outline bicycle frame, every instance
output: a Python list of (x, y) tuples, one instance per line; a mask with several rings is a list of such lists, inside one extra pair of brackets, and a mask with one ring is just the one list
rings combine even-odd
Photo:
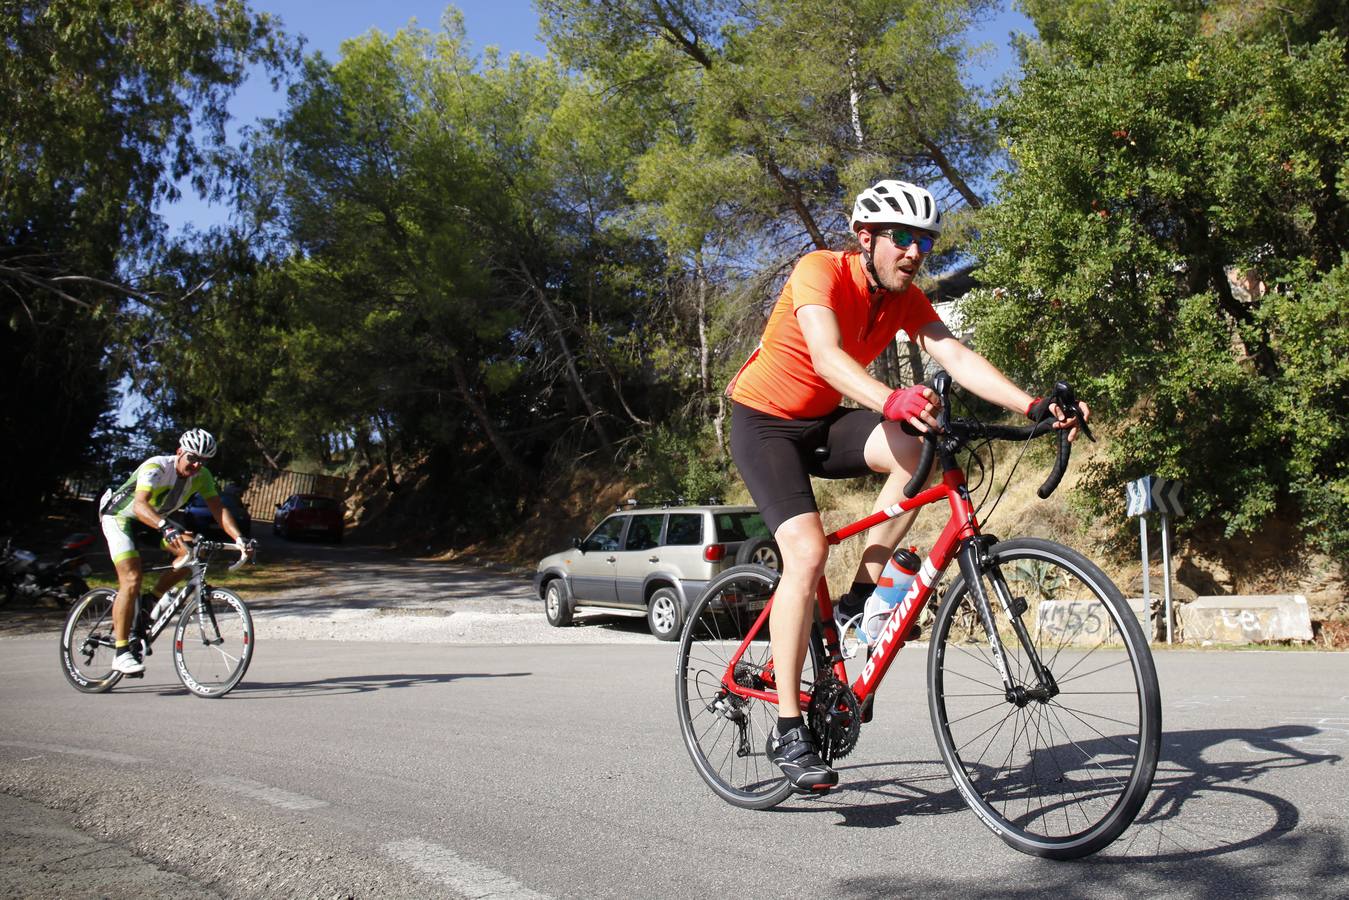
[[(155, 640), (168, 626), (175, 616), (181, 612), (191, 598), (200, 598), (204, 609), (212, 622), (212, 627), (216, 629), (217, 640), (207, 639), (203, 630), (203, 642), (210, 644), (218, 643), (219, 632), (214, 611), (206, 599), (210, 594), (210, 588), (205, 579), (208, 566), (208, 559), (199, 558), (194, 551), (186, 564), (191, 567), (191, 574), (178, 593), (172, 606), (145, 627), (144, 641), (147, 646), (152, 645)], [(230, 568), (238, 568), (237, 564)]]
[[(963, 471), (951, 460), (944, 460), (942, 483), (826, 535), (830, 546), (911, 510), (946, 500), (950, 508), (949, 520), (903, 598), (891, 612), (859, 676), (850, 687), (864, 708), (870, 702), (889, 668), (930, 597), (939, 578), (952, 560), (961, 557), (961, 566), (976, 593), (976, 599), (987, 626), (991, 625), (986, 602), (977, 580), (979, 528)], [(741, 697), (757, 699), (776, 704), (779, 696), (775, 690), (761, 690), (736, 683), (734, 672), (750, 642), (765, 628), (773, 604), (771, 596), (748, 633), (732, 655), (721, 682), (725, 689)], [(831, 668), (841, 683), (848, 680), (826, 580), (821, 576), (816, 589), (818, 607)], [(991, 647), (1004, 682), (1011, 689), (997, 630), (989, 628)], [(802, 690), (801, 704), (809, 704), (810, 695)]]

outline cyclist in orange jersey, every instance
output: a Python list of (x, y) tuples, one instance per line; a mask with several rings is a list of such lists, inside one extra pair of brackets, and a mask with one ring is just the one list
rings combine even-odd
[[(779, 703), (779, 719), (769, 738), (769, 755), (799, 791), (821, 791), (837, 784), (837, 773), (821, 758), (799, 705), (799, 673), (805, 658), (814, 605), (814, 588), (824, 569), (828, 547), (809, 477), (848, 478), (875, 472), (888, 476), (873, 509), (879, 510), (897, 503), (921, 456), (920, 433), (936, 427), (940, 398), (925, 384), (895, 389), (870, 376), (866, 368), (902, 329), (962, 386), (988, 401), (1038, 421), (1050, 415), (1075, 438), (1076, 420), (1065, 419), (1059, 408), (1020, 389), (987, 360), (954, 337), (913, 281), (942, 229), (942, 214), (929, 190), (898, 180), (882, 180), (857, 195), (849, 222), (858, 250), (810, 252), (798, 262), (782, 291), (758, 347), (726, 389), (732, 401), (732, 456), (781, 551), (784, 566), (769, 621)], [(915, 513), (898, 517), (872, 529), (852, 587), (840, 601), (844, 616), (854, 615), (873, 589), (887, 559), (912, 524)], [(844, 396), (863, 407), (858, 409), (839, 406)], [(814, 451), (822, 446), (829, 452), (821, 459)]]

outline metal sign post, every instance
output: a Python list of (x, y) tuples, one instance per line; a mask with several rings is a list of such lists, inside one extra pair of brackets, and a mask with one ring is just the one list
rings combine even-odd
[(1171, 573), (1168, 518), (1166, 514), (1161, 513), (1161, 541), (1163, 561), (1164, 596), (1164, 604), (1166, 627), (1166, 640), (1168, 644), (1173, 644), (1173, 609), (1171, 585)]
[(1139, 519), (1141, 556), (1142, 562), (1142, 590), (1144, 603), (1150, 614), (1151, 602), (1149, 585), (1150, 575), (1148, 560), (1148, 544), (1146, 524), (1146, 515), (1139, 514)]
[(1139, 516), (1142, 578), (1144, 601), (1150, 609), (1149, 571), (1146, 520), (1148, 512), (1156, 511), (1160, 514), (1163, 564), (1164, 611), (1167, 643), (1173, 643), (1173, 613), (1169, 529), (1169, 515), (1183, 515), (1183, 509), (1180, 502), (1181, 482), (1162, 479), (1156, 476), (1148, 475), (1127, 484), (1128, 514)]

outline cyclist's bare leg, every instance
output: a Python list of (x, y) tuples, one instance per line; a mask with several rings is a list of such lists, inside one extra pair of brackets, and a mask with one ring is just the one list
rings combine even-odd
[(769, 620), (770, 636), (774, 662), (774, 671), (779, 698), (779, 716), (790, 718), (802, 715), (799, 698), (801, 668), (805, 660), (816, 601), (815, 589), (827, 561), (828, 547), (819, 513), (811, 512), (795, 516), (783, 523), (774, 534), (782, 555), (783, 571), (774, 596)]
[[(157, 581), (155, 589), (156, 595), (161, 596), (168, 590), (191, 575), (190, 568), (183, 568), (170, 568), (164, 571)], [(178, 545), (183, 549), (176, 553), (174, 562), (184, 559), (189, 551), (186, 543)], [(171, 547), (169, 552), (174, 552)]]
[(112, 614), (114, 638), (117, 641), (127, 641), (129, 637), (134, 617), (135, 603), (140, 594), (142, 579), (142, 569), (140, 557), (131, 557), (114, 562), (115, 571), (118, 577), (118, 589)]
[[(921, 454), (921, 442), (919, 438), (904, 433), (897, 422), (881, 422), (871, 433), (864, 448), (864, 461), (875, 471), (887, 474), (887, 478), (873, 506), (873, 512), (888, 508), (904, 499), (903, 490), (918, 465)], [(869, 529), (867, 536), (867, 542), (854, 580), (875, 583), (879, 577), (889, 556), (908, 532), (919, 511), (913, 510)]]

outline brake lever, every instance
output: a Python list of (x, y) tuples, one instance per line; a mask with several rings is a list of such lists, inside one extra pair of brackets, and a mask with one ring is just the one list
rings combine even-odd
[(1091, 443), (1097, 441), (1080, 409), (1074, 390), (1066, 382), (1058, 381), (1054, 387), (1055, 400), (1068, 419), (1076, 418), (1078, 422), (1078, 427)]

